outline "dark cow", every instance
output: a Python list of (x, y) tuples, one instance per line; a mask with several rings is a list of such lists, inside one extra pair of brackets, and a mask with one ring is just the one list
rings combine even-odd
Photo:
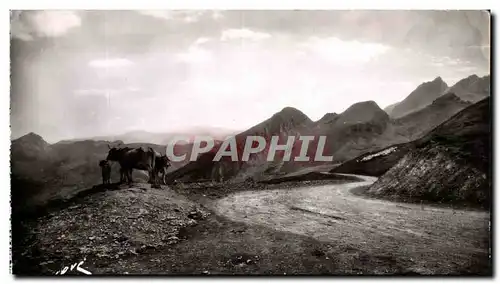
[(154, 150), (150, 146), (146, 151), (141, 147), (133, 149), (129, 148), (110, 148), (108, 153), (107, 160), (116, 161), (120, 163), (121, 169), (121, 174), (126, 178), (128, 183), (132, 183), (132, 173), (133, 169), (144, 170), (148, 172), (150, 178), (150, 182), (155, 185), (157, 185), (157, 180), (156, 176), (155, 165), (156, 155)]
[[(108, 146), (110, 149), (107, 156), (106, 160), (120, 162), (120, 160), (124, 157), (127, 152), (133, 149), (133, 148), (126, 147), (122, 148), (118, 148), (114, 147), (112, 148)], [(127, 177), (126, 174), (124, 167), (120, 164), (120, 183), (121, 183), (125, 182)]]
[(103, 184), (110, 184), (111, 167), (108, 161), (106, 160), (101, 160), (99, 163), (100, 168), (101, 166)]
[(155, 169), (157, 177), (161, 177), (159, 175), (161, 172), (162, 176), (160, 180), (165, 186), (166, 184), (166, 183), (165, 179), (167, 170), (171, 165), (171, 163), (169, 159), (166, 155), (161, 155), (161, 154), (156, 156), (155, 165)]

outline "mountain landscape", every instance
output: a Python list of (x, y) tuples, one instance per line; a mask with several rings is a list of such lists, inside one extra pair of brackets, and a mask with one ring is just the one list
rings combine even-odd
[[(35, 261), (44, 264), (32, 273), (51, 273), (55, 268), (50, 259), (64, 260), (63, 251), (72, 251), (67, 257), (78, 258), (88, 254), (92, 260), (92, 270), (103, 273), (121, 271), (119, 267), (111, 265), (113, 259), (121, 259), (122, 266), (133, 270), (133, 263), (140, 263), (138, 273), (154, 259), (158, 270), (182, 273), (199, 269), (205, 264), (199, 263), (175, 268), (175, 262), (187, 262), (187, 256), (199, 259), (199, 253), (209, 258), (210, 250), (202, 249), (207, 246), (227, 252), (228, 266), (212, 263), (211, 267), (232, 273), (241, 269), (246, 272), (272, 247), (279, 247), (280, 254), (296, 261), (305, 254), (315, 256), (304, 261), (304, 267), (294, 271), (306, 271), (306, 265), (327, 265), (325, 271), (342, 273), (352, 268), (347, 264), (330, 267), (329, 259), (344, 252), (343, 246), (354, 246), (361, 231), (372, 236), (369, 247), (352, 249), (359, 255), (368, 249), (366, 273), (375, 273), (380, 266), (391, 267), (393, 273), (434, 274), (464, 269), (470, 273), (487, 273), (489, 264), (484, 255), (489, 241), (486, 236), (485, 213), (463, 213), (467, 220), (457, 221), (454, 210), (439, 209), (445, 222), (437, 224), (429, 221), (422, 228), (420, 219), (409, 218), (399, 225), (436, 239), (448, 234), (450, 225), (457, 226), (458, 222), (467, 222), (468, 228), (454, 236), (457, 243), (440, 242), (434, 251), (452, 251), (448, 247), (461, 247), (457, 262), (446, 252), (447, 270), (437, 269), (424, 270), (422, 263), (412, 263), (423, 251), (412, 250), (386, 258), (376, 256), (398, 247), (398, 242), (409, 238), (408, 231), (395, 233), (393, 224), (401, 221), (390, 216), (402, 216), (407, 209), (420, 216), (429, 213), (422, 208), (383, 202), (425, 203), (425, 206), (449, 206), (490, 210), (491, 192), (491, 111), (489, 89), (484, 86), (490, 77), (470, 76), (449, 88), (439, 77), (420, 86), (392, 110), (383, 110), (373, 101), (358, 102), (340, 113), (328, 113), (315, 122), (298, 109), (287, 107), (245, 131), (234, 134), (239, 161), (231, 161), (228, 156), (213, 162), (214, 155), (223, 145), (224, 140), (218, 140), (212, 150), (198, 156), (195, 161), (173, 162), (167, 173), (168, 185), (156, 190), (147, 184), (148, 177), (145, 171), (134, 171), (134, 185), (118, 185), (118, 164), (112, 164), (112, 185), (102, 186), (98, 162), (106, 157), (110, 146), (150, 147), (164, 154), (168, 136), (152, 136), (145, 132), (115, 136), (48, 143), (39, 135), (30, 133), (11, 142), (11, 183), (13, 212), (22, 216), (36, 216), (23, 222), (14, 220), (16, 236), (29, 233), (30, 238), (17, 238), (15, 246), (30, 249), (16, 251), (17, 263), (32, 267)], [(296, 140), (291, 148), (291, 161), (284, 161), (282, 150), (273, 161), (267, 161), (271, 136), (280, 136), (279, 143), (284, 144), (288, 136), (298, 137), (302, 135), (313, 136), (306, 155), (315, 157), (319, 136), (327, 136), (323, 156), (333, 156), (333, 162), (298, 162), (293, 159), (300, 154), (301, 141)], [(358, 224), (355, 231), (341, 231), (351, 236), (346, 243), (338, 243), (339, 250), (320, 246), (314, 241), (303, 239), (310, 231), (330, 233), (314, 236), (316, 240), (333, 241), (332, 221), (348, 224), (354, 218)], [(262, 216), (276, 216), (264, 222), (270, 226), (282, 226), (286, 232), (287, 244), (300, 242), (300, 247), (288, 250), (275, 232), (238, 227), (241, 222), (262, 223)], [(264, 151), (250, 155), (249, 161), (240, 161), (247, 136), (264, 136), (267, 143)], [(381, 220), (367, 216), (358, 220), (360, 210), (381, 210), (373, 207), (378, 202), (387, 209), (387, 219)], [(245, 235), (234, 235), (236, 230), (251, 230), (252, 238), (266, 238), (266, 243), (253, 243), (243, 252), (236, 248), (247, 244)], [(193, 143), (176, 144), (175, 155), (186, 154), (189, 160)], [(392, 234), (396, 238), (377, 250), (373, 242), (381, 239), (380, 234)], [(319, 214), (314, 207), (329, 208), (333, 205), (344, 209)], [(472, 243), (468, 238), (472, 232), (482, 232), (482, 240)], [(339, 189), (335, 198), (322, 198), (332, 186)], [(162, 260), (161, 255), (171, 255), (174, 247), (186, 253), (175, 254), (171, 260)], [(85, 216), (89, 226), (82, 226), (73, 216)], [(443, 257), (433, 256), (425, 260), (441, 264)], [(281, 205), (280, 200), (298, 200), (296, 205)], [(473, 257), (476, 264), (464, 267), (463, 262)], [(273, 192), (277, 189), (296, 188), (289, 193)], [(220, 238), (229, 239), (229, 243), (213, 243)], [(351, 261), (359, 261), (358, 256), (344, 256)], [(369, 224), (378, 224), (376, 235)], [(128, 208), (119, 215), (115, 208)], [(428, 226), (437, 226), (434, 232), (427, 230)], [(396, 268), (389, 263), (403, 263)], [(226, 216), (224, 222), (216, 216)], [(426, 240), (414, 239), (415, 244)], [(90, 240), (95, 246), (85, 244)]]
[[(187, 159), (181, 162), (174, 162), (169, 170), (168, 180), (173, 181), (177, 179), (190, 180), (244, 180), (248, 178), (260, 180), (288, 174), (305, 168), (331, 164), (343, 164), (335, 170), (341, 172), (362, 173), (365, 166), (359, 165), (358, 156), (386, 149), (392, 145), (408, 143), (419, 138), (472, 103), (461, 98), (487, 97), (489, 93), (489, 76), (481, 77), (473, 75), (466, 78), (449, 88), (440, 77), (419, 86), (391, 112), (390, 116), (373, 101), (356, 103), (341, 113), (328, 113), (317, 121), (313, 121), (299, 110), (289, 107), (285, 108), (267, 120), (243, 132), (235, 134), (239, 161), (232, 162), (228, 157), (224, 157), (218, 162), (214, 162), (213, 158), (221, 145), (220, 141), (209, 153), (202, 154), (196, 161), (188, 162), (193, 143), (180, 143), (175, 146), (175, 154), (187, 154)], [(109, 144), (124, 144), (130, 147), (142, 146), (150, 146), (160, 153), (165, 153), (165, 146), (174, 135), (191, 135), (197, 130), (203, 135), (218, 133), (217, 137), (225, 137), (231, 133), (220, 129), (196, 129), (182, 133), (156, 134), (140, 131), (106, 138), (101, 137), (70, 141), (66, 140), (51, 144), (44, 141), (42, 137), (32, 133), (12, 141), (12, 174), (17, 180), (21, 177), (30, 177), (30, 182), (68, 187), (85, 187), (98, 183), (100, 176), (99, 168), (95, 167), (99, 159), (105, 158)], [(294, 142), (290, 161), (283, 161), (283, 151), (277, 151), (276, 160), (267, 161), (270, 139), (274, 135), (280, 136), (279, 144), (284, 144), (288, 136), (308, 135), (316, 138), (309, 144), (307, 156), (315, 157), (319, 136), (326, 136), (326, 144), (323, 150), (323, 156), (333, 156), (333, 162), (297, 162), (293, 159), (298, 156), (302, 144), (297, 138)], [(266, 136), (266, 148), (259, 153), (250, 155), (249, 161), (240, 161), (247, 136)], [(366, 174), (380, 173), (388, 169), (378, 166)]]
[[(326, 144), (322, 155), (333, 156), (333, 164), (338, 164), (354, 158), (362, 154), (372, 151), (380, 150), (391, 145), (408, 142), (419, 138), (432, 129), (472, 103), (463, 100), (452, 92), (445, 92), (448, 88), (446, 83), (439, 77), (431, 82), (426, 82), (416, 88), (396, 109), (396, 115), (392, 112), (392, 118), (373, 101), (361, 102), (353, 105), (340, 114), (332, 113), (325, 114), (320, 120), (314, 122), (297, 109), (289, 108), (277, 114), (265, 122), (237, 135), (237, 143), (240, 156), (247, 136), (260, 135), (267, 137), (274, 135), (280, 135), (280, 144), (285, 143), (287, 136), (314, 136), (315, 138), (309, 145), (308, 157), (315, 157), (319, 136), (326, 136)], [(234, 162), (227, 160), (213, 163), (212, 159), (218, 149), (216, 148), (198, 161), (191, 162), (188, 167), (171, 173), (169, 177), (172, 180), (188, 175), (185, 179), (189, 180), (198, 178), (205, 179), (232, 179), (236, 177), (240, 180), (250, 177), (257, 179), (264, 179), (277, 175), (287, 174), (305, 167), (318, 166), (325, 163), (317, 162), (293, 162), (294, 158), (300, 154), (301, 141), (296, 140), (292, 148), (291, 161), (283, 161), (280, 157), (271, 163), (266, 161), (268, 147), (260, 153), (252, 155), (249, 162)], [(466, 81), (474, 86), (468, 86), (461, 81), (452, 87), (451, 91), (460, 85), (462, 89), (476, 89), (477, 82), (470, 80)], [(480, 96), (488, 96), (487, 89), (483, 88)]]
[(15, 278), (49, 276), (259, 276), (435, 276), (442, 277), (493, 276), (495, 254), (493, 238), (493, 108), (491, 36), (493, 19), (490, 9), (475, 10), (375, 10), (364, 9), (332, 10), (283, 9), (111, 10), (32, 9), (10, 10), (10, 217), (10, 269)]

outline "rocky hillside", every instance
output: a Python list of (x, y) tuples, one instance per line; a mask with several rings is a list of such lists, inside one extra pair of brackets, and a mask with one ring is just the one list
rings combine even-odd
[[(37, 213), (37, 220), (26, 223), (26, 218), (20, 220), (20, 215), (15, 215), (13, 234), (14, 245), (13, 258), (13, 270), (15, 274), (32, 275), (53, 275), (65, 265), (69, 266), (75, 262), (86, 261), (81, 267), (94, 274), (115, 273), (126, 273), (128, 269), (134, 269), (139, 265), (132, 258), (150, 253), (155, 250), (166, 249), (184, 240), (184, 230), (195, 225), (210, 214), (200, 206), (171, 190), (152, 189), (149, 184), (137, 184), (133, 187), (124, 186), (115, 190), (103, 189), (82, 191), (79, 195), (70, 194), (59, 201), (58, 206), (50, 206), (45, 209), (46, 213)], [(69, 275), (81, 273), (70, 270)], [(117, 267), (112, 268), (112, 263), (116, 263)]]
[(394, 118), (398, 118), (423, 108), (424, 107), (431, 103), (437, 98), (442, 95), (444, 91), (448, 88), (447, 84), (443, 81), (441, 77), (438, 77), (432, 81), (423, 83), (419, 86), (402, 101), (395, 105), (390, 112), (390, 116)]
[(487, 98), (463, 110), (422, 138), (414, 142), (414, 148), (401, 158), (398, 163), (382, 176), (369, 188), (368, 193), (374, 195), (409, 200), (423, 200), (435, 202), (460, 203), (486, 207), (490, 204), (491, 180), (490, 168), (491, 142), (491, 116), (490, 99)]

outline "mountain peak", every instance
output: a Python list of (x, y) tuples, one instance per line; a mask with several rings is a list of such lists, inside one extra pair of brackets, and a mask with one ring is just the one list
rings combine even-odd
[(336, 113), (326, 113), (322, 118), (317, 121), (317, 123), (329, 123), (334, 122), (336, 118), (338, 118), (339, 115)]
[(425, 82), (418, 87), (429, 85), (433, 85), (440, 86), (444, 85), (447, 86), (446, 82), (439, 76), (434, 79), (434, 80), (426, 82)]
[(469, 76), (458, 81), (455, 85), (455, 86), (460, 85), (468, 85), (480, 79), (476, 74), (473, 74)]
[(29, 132), (29, 133), (23, 136), (22, 136), (15, 140), (16, 141), (20, 141), (36, 143), (42, 141), (45, 143), (46, 143), (41, 136), (33, 132)]
[(442, 80), (441, 76), (439, 76), (435, 78), (432, 82), (436, 82), (440, 83), (443, 82), (444, 84), (443, 78)]
[(340, 115), (342, 115), (349, 112), (368, 111), (382, 111), (382, 110), (375, 101), (371, 100), (369, 101), (364, 101), (356, 103), (352, 105), (345, 111)]
[(45, 141), (43, 139), (40, 135), (31, 132), (19, 138), (12, 141), (11, 149), (12, 155), (16, 155), (16, 157), (33, 159), (40, 159), (45, 157), (48, 155), (48, 151), (50, 151), (50, 145)]
[(285, 107), (278, 113), (288, 114), (292, 114), (290, 115), (296, 114), (300, 114), (304, 115), (301, 111), (293, 107)]
[(445, 104), (451, 102), (449, 101), (460, 102), (466, 103), (460, 99), (457, 95), (451, 92), (449, 92), (439, 97), (435, 100), (434, 100), (432, 104)]
[(375, 119), (377, 120), (381, 119), (384, 120), (388, 120), (388, 116), (386, 112), (381, 109), (374, 101), (370, 100), (371, 101), (365, 101), (356, 103), (352, 105), (346, 110), (339, 115), (337, 122), (345, 124), (348, 123), (361, 123), (371, 121)]
[(451, 92), (455, 94), (460, 98), (465, 101), (476, 102), (490, 95), (491, 89), (490, 83), (490, 79), (489, 75), (482, 77), (478, 77), (475, 73), (459, 81), (454, 85), (447, 90), (447, 92)]
[(430, 104), (442, 94), (448, 87), (446, 83), (442, 79), (439, 75), (432, 81), (425, 82), (421, 84), (412, 92), (401, 102), (394, 107), (391, 112), (391, 117), (398, 118), (415, 111), (421, 109)]
[(276, 113), (273, 117), (279, 117), (284, 121), (289, 121), (293, 120), (294, 122), (301, 123), (307, 121), (311, 121), (308, 116), (304, 114), (304, 113), (297, 109), (292, 107), (284, 107), (280, 112)]
[(312, 121), (309, 117), (299, 110), (295, 108), (291, 107), (285, 107), (280, 111), (276, 113), (268, 119), (250, 128), (245, 131), (236, 135), (238, 136), (255, 135), (255, 133), (259, 133), (259, 135), (276, 135), (288, 130), (295, 128), (297, 126), (309, 123), (312, 123)]

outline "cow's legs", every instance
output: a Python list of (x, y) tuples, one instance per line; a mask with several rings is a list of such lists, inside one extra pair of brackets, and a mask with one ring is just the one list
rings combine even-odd
[(133, 171), (132, 167), (130, 170), (129, 168), (128, 175), (128, 180), (129, 184), (133, 183), (132, 175)]
[(125, 170), (122, 166), (120, 169), (120, 183), (126, 182), (125, 181), (125, 173), (126, 175)]
[(150, 182), (153, 186), (157, 186), (156, 170), (154, 168), (150, 168), (148, 172), (149, 172), (149, 184)]

